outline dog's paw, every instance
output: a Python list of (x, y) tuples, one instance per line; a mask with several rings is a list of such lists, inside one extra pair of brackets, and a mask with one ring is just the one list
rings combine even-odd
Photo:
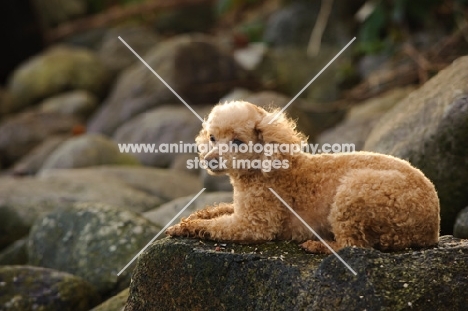
[(318, 241), (308, 240), (300, 245), (304, 250), (310, 253), (323, 254), (331, 254), (331, 252), (329, 248), (325, 246), (322, 242)]
[(189, 231), (187, 227), (180, 224), (178, 224), (168, 228), (165, 232), (166, 235), (173, 236), (189, 236)]

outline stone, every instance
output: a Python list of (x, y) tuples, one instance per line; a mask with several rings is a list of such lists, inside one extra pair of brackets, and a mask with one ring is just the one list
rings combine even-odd
[[(201, 129), (201, 122), (192, 112), (182, 105), (178, 106), (164, 106), (153, 109), (145, 113), (140, 114), (125, 123), (116, 130), (113, 136), (113, 140), (121, 144), (150, 144), (154, 146), (156, 151), (145, 151), (130, 153), (134, 156), (144, 165), (158, 167), (169, 167), (174, 160), (176, 155), (188, 153), (194, 155), (197, 151), (195, 147), (187, 149), (185, 152), (181, 152), (179, 146), (185, 144), (195, 144), (195, 138)], [(169, 144), (176, 144), (177, 149), (170, 153)], [(164, 152), (164, 144), (168, 149)], [(207, 113), (209, 109), (203, 109)]]
[(326, 144), (354, 144), (356, 151), (362, 150), (365, 142), (372, 129), (381, 117), (401, 100), (412, 92), (415, 89), (412, 87), (398, 88), (390, 91), (375, 98), (369, 99), (362, 103), (351, 108), (347, 113), (343, 121), (336, 126), (323, 132), (317, 137), (317, 142), (321, 145)]
[(119, 36), (140, 55), (144, 55), (159, 42), (158, 36), (153, 32), (146, 28), (138, 26), (124, 26), (113, 28), (107, 31), (98, 50), (98, 54), (101, 61), (110, 71), (116, 74), (139, 61), (137, 57), (119, 40)]
[(52, 311), (58, 310), (69, 311), (87, 311), (98, 303), (100, 298), (93, 286), (80, 278), (64, 272), (39, 267), (23, 266), (0, 266), (0, 309), (7, 311), (27, 311), (31, 310)]
[[(160, 203), (155, 206), (150, 207), (152, 208), (158, 206), (162, 203), (184, 196), (197, 193), (202, 187), (201, 181), (193, 175), (181, 172), (176, 172), (172, 170), (143, 167), (105, 166), (83, 169), (45, 170), (39, 176), (42, 180), (59, 181), (65, 184), (73, 184), (72, 181), (83, 181), (91, 185), (100, 181), (113, 191), (104, 191), (105, 187), (98, 187), (102, 197), (97, 196), (94, 200), (116, 204), (119, 202), (124, 202), (135, 208), (134, 210), (138, 212), (146, 211), (151, 204)], [(78, 196), (89, 201), (91, 196), (86, 197), (86, 191), (84, 191)], [(114, 196), (115, 200), (112, 199), (111, 194), (115, 191), (125, 196), (119, 197), (116, 193)], [(131, 192), (125, 191), (125, 188), (133, 189)], [(116, 189), (111, 189), (113, 181)], [(144, 202), (150, 203), (150, 205), (144, 204), (140, 206)], [(120, 189), (118, 184), (125, 186)], [(147, 201), (145, 198), (152, 198)]]
[(18, 176), (31, 175), (35, 175), (41, 168), (45, 161), (55, 149), (56, 149), (70, 136), (66, 135), (55, 135), (45, 139), (45, 140), (34, 148), (17, 162), (15, 164), (12, 169), (12, 173)]
[[(216, 102), (223, 95), (234, 87), (247, 83), (249, 76), (234, 60), (232, 56), (219, 48), (211, 37), (203, 35), (180, 35), (166, 41), (162, 42), (142, 56), (149, 66), (190, 105), (196, 105)], [(111, 136), (118, 127), (126, 121), (140, 113), (165, 104), (176, 103), (183, 108), (183, 104), (143, 63), (139, 62), (122, 71), (110, 94), (101, 107), (92, 117), (88, 127), (91, 132), (99, 132)]]
[(5, 247), (27, 235), (29, 230), (29, 226), (27, 222), (21, 217), (14, 207), (8, 204), (2, 203), (0, 200), (0, 249)]
[[(0, 177), (0, 249), (25, 236), (34, 222), (55, 209), (61, 209), (76, 202), (99, 202), (119, 206), (138, 213), (150, 210), (172, 199), (174, 195), (184, 196), (201, 189), (201, 184), (195, 177), (191, 176), (193, 183), (183, 182), (185, 174), (174, 177), (174, 173), (161, 174), (150, 172), (146, 174), (135, 172), (128, 173), (124, 170), (106, 174), (98, 169), (71, 169), (69, 170), (58, 170), (44, 171), (37, 177), (25, 177), (21, 178), (9, 177)], [(148, 176), (154, 178), (153, 183), (148, 184)], [(157, 186), (163, 184), (167, 185), (157, 190)], [(157, 196), (157, 192), (163, 195), (164, 199)], [(142, 185), (145, 180), (147, 185)], [(118, 174), (123, 176), (119, 179)]]
[(229, 176), (225, 175), (219, 175), (215, 176), (211, 175), (205, 170), (201, 170), (200, 176), (201, 182), (202, 180), (203, 186), (207, 192), (228, 191), (233, 191), (233, 187), (230, 181), (230, 180)]
[(6, 248), (0, 251), (0, 266), (9, 265), (26, 265), (28, 262), (27, 246), (28, 242), (28, 238), (23, 238), (16, 241), (10, 245)]
[(17, 68), (13, 73), (8, 82), (8, 89), (12, 96), (15, 104), (14, 110), (17, 111), (36, 103), (41, 100), (65, 91), (79, 89), (88, 91), (96, 95), (101, 96), (107, 88), (110, 79), (110, 75), (95, 53), (86, 49), (61, 45), (57, 45), (50, 48), (38, 55), (28, 60)]
[[(143, 216), (161, 227), (166, 226), (172, 218), (194, 198), (194, 195), (176, 199), (166, 203), (155, 209), (143, 213)], [(210, 193), (204, 192), (193, 202), (187, 208), (173, 223), (174, 224), (180, 222), (181, 218), (187, 217), (191, 214), (196, 211), (212, 205), (224, 202), (230, 203), (233, 202), (233, 192), (214, 192)]]
[(468, 239), (468, 207), (465, 207), (457, 216), (454, 227), (453, 232), (455, 233), (453, 233), (455, 237), (464, 239)]
[(45, 267), (67, 272), (81, 277), (90, 283), (103, 295), (123, 290), (129, 286), (132, 268), (131, 266), (118, 276), (120, 270), (160, 231), (159, 227), (137, 214), (111, 205), (99, 203), (77, 203), (50, 213), (36, 221), (30, 232), (28, 250), (30, 265)]
[(6, 166), (11, 165), (19, 159), (24, 156), (49, 137), (56, 135), (71, 134), (74, 127), (80, 125), (80, 121), (75, 118), (75, 117), (52, 113), (31, 112), (27, 112), (12, 116), (4, 120), (0, 125), (0, 162)]
[(194, 239), (168, 238), (155, 242), (140, 257), (135, 269), (125, 310), (261, 310), (462, 310), (466, 307), (465, 288), (468, 284), (467, 272), (468, 266), (468, 245), (467, 241), (444, 236), (437, 247), (419, 250), (411, 250), (395, 253), (383, 253), (374, 249), (346, 248), (337, 253), (356, 272), (356, 276), (333, 255), (320, 255), (306, 254), (295, 242), (275, 242), (253, 245), (241, 245), (230, 243), (219, 243)]
[(422, 171), (434, 184), (438, 193), (441, 205), (441, 233), (446, 234), (452, 232), (456, 216), (461, 209), (468, 205), (468, 178), (468, 162), (465, 157), (468, 152), (468, 143), (466, 139), (468, 135), (468, 63), (468, 57), (461, 57), (448, 67), (440, 72), (420, 88), (401, 101), (381, 118), (370, 134), (365, 143), (364, 150), (388, 154), (407, 160)]
[(41, 102), (38, 109), (39, 111), (49, 113), (55, 113), (74, 116), (84, 121), (98, 106), (98, 101), (97, 97), (93, 94), (87, 91), (81, 90), (76, 90), (74, 91), (66, 92), (53, 97), (48, 98)]
[(122, 311), (128, 298), (129, 294), (129, 289), (127, 288), (111, 298), (110, 298), (101, 304), (94, 308), (89, 311)]
[(121, 153), (116, 143), (101, 135), (97, 134), (89, 134), (68, 139), (54, 150), (45, 161), (41, 169), (57, 169), (80, 168), (103, 165), (139, 165), (138, 159), (130, 154)]

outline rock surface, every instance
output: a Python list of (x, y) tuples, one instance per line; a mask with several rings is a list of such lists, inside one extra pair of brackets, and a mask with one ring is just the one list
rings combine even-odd
[(86, 49), (63, 46), (55, 46), (29, 60), (19, 67), (13, 74), (8, 84), (8, 89), (12, 94), (15, 104), (14, 110), (17, 111), (34, 103), (37, 101), (64, 91), (76, 89), (86, 90), (97, 95), (101, 95), (105, 90), (109, 81), (110, 76), (108, 72), (94, 53)]
[(132, 267), (127, 268), (120, 276), (116, 275), (161, 229), (149, 221), (135, 213), (111, 205), (96, 203), (78, 203), (71, 206), (57, 210), (36, 221), (30, 232), (28, 250), (30, 264), (68, 272), (81, 277), (95, 286), (98, 291), (102, 294), (123, 290), (129, 285)]
[(89, 311), (122, 311), (128, 298), (129, 294), (129, 289), (127, 288), (119, 293), (113, 297), (107, 300), (101, 304)]
[(454, 233), (453, 233), (455, 237), (464, 239), (468, 239), (468, 207), (465, 207), (457, 216), (454, 227)]
[(45, 161), (41, 169), (57, 169), (80, 168), (103, 165), (125, 165), (130, 166), (135, 165), (139, 165), (139, 160), (130, 154), (121, 153), (116, 143), (101, 135), (97, 134), (89, 134), (71, 138), (63, 143), (53, 151)]
[[(182, 35), (166, 41), (152, 49), (142, 57), (153, 70), (160, 76), (190, 105), (213, 103), (235, 86), (241, 84), (247, 80), (247, 73), (240, 68), (230, 55), (226, 53), (216, 46), (211, 38), (203, 35)], [(161, 105), (171, 103), (179, 103), (183, 105), (177, 97), (142, 63), (138, 62), (122, 72), (109, 96), (103, 105), (93, 117), (89, 123), (90, 131), (103, 133), (107, 135), (112, 135), (116, 128), (125, 121), (140, 113)]]
[(15, 115), (6, 119), (0, 125), (0, 162), (7, 166), (12, 164), (37, 146), (47, 138), (54, 135), (67, 134), (71, 134), (74, 127), (81, 124), (75, 117), (52, 113), (28, 112)]
[[(155, 209), (144, 213), (143, 216), (161, 227), (166, 226), (175, 215), (193, 199), (194, 195), (190, 196), (182, 197), (166, 203)], [(214, 204), (224, 202), (229, 203), (233, 201), (233, 192), (214, 192), (212, 193), (202, 193), (176, 220), (174, 220), (173, 224), (180, 222), (180, 219), (188, 216), (195, 211)]]
[(327, 130), (320, 134), (317, 138), (317, 143), (322, 144), (347, 144), (354, 143), (356, 151), (362, 150), (366, 140), (375, 125), (381, 117), (414, 89), (413, 87), (407, 87), (393, 90), (376, 98), (370, 99), (361, 104), (350, 109), (342, 122), (334, 128)]
[(467, 273), (468, 265), (468, 242), (450, 237), (442, 237), (438, 247), (418, 251), (412, 250), (396, 253), (383, 253), (372, 249), (346, 248), (337, 253), (358, 273), (355, 277), (335, 256), (305, 254), (295, 243), (270, 243), (250, 246), (231, 244), (222, 244), (194, 239), (167, 239), (156, 242), (141, 255), (133, 276), (126, 311), (141, 310), (368, 310), (462, 310), (466, 307), (465, 288), (468, 283)]
[(19, 240), (18, 240), (4, 249), (0, 253), (0, 266), (5, 265), (25, 265), (28, 263), (28, 259), (27, 248), (28, 238), (24, 238)]
[(442, 233), (452, 233), (456, 215), (461, 209), (468, 205), (468, 178), (468, 163), (466, 155), (468, 154), (468, 98), (468, 57), (461, 57), (403, 100), (382, 117), (369, 136), (364, 146), (365, 150), (383, 153), (406, 159), (424, 172), (427, 177), (434, 183), (440, 199), (441, 207), (441, 227)]
[(51, 311), (61, 310), (66, 311), (87, 311), (98, 303), (100, 298), (95, 289), (87, 282), (80, 278), (67, 273), (44, 268), (25, 266), (0, 266), (0, 309), (7, 311), (28, 311), (32, 310)]
[[(176, 156), (184, 152), (169, 152), (169, 144), (194, 144), (196, 136), (202, 128), (201, 122), (191, 111), (181, 104), (180, 106), (167, 106), (159, 107), (138, 115), (122, 125), (114, 133), (113, 138), (117, 143), (150, 144), (154, 145), (157, 152), (151, 151), (144, 152), (128, 153), (135, 156), (143, 164), (148, 166), (163, 167), (170, 167)], [(195, 156), (196, 148), (192, 148), (192, 152), (188, 152)], [(164, 151), (162, 144), (165, 144), (168, 148)], [(206, 108), (202, 114), (203, 115), (210, 110)]]
[(82, 120), (86, 119), (98, 106), (98, 98), (93, 94), (87, 91), (81, 90), (76, 90), (57, 95), (46, 99), (39, 104), (39, 111), (44, 112), (55, 113), (75, 116), (76, 117)]
[(13, 174), (22, 176), (27, 175), (35, 175), (42, 167), (47, 158), (52, 154), (54, 150), (60, 146), (70, 136), (66, 135), (55, 135), (45, 139), (45, 140), (34, 148), (17, 162), (15, 164), (12, 169)]
[(140, 55), (144, 54), (157, 44), (159, 40), (156, 34), (145, 28), (136, 26), (130, 26), (126, 27), (118, 27), (109, 30), (104, 37), (101, 45), (99, 48), (98, 54), (101, 61), (106, 67), (114, 73), (117, 73), (139, 61), (137, 57), (119, 40), (119, 36)]

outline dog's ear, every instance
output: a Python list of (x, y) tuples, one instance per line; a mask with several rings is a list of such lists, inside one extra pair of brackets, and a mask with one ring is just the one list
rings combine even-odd
[(306, 136), (296, 130), (296, 122), (288, 117), (283, 113), (278, 110), (273, 110), (275, 111), (268, 112), (258, 123), (255, 128), (257, 134), (260, 141), (264, 144), (299, 144), (303, 141), (307, 140)]
[[(271, 165), (275, 159), (282, 162), (282, 168), (286, 168), (289, 167), (291, 159), (295, 153), (301, 152), (301, 142), (305, 142), (307, 139), (304, 135), (296, 130), (296, 122), (277, 110), (265, 114), (267, 115), (256, 125), (255, 129), (259, 140), (264, 146), (263, 152), (260, 158), (261, 158), (262, 162), (267, 159)], [(265, 176), (267, 176), (275, 170), (273, 169), (269, 171), (262, 171)], [(287, 145), (285, 149), (281, 148), (281, 145)]]
[(203, 127), (195, 139), (199, 152), (199, 157), (203, 159), (205, 156), (209, 151), (209, 134), (207, 130), (206, 129), (206, 120), (203, 124)]

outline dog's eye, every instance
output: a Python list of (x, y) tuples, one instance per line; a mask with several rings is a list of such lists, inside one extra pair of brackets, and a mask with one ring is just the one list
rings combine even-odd
[(210, 140), (211, 142), (215, 142), (216, 140), (214, 136), (212, 135), (210, 135)]
[(234, 144), (239, 145), (244, 144), (244, 142), (238, 139), (234, 139), (233, 142)]

